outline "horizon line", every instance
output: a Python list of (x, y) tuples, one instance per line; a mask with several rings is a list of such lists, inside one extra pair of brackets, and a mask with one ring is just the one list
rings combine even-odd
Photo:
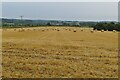
[[(116, 20), (68, 20), (56, 19), (35, 19), (25, 18), (21, 20), (44, 20), (48, 21), (46, 20), (51, 21), (80, 21), (83, 22), (81, 21), (86, 22), (119, 22)], [(1, 19), (16, 19), (20, 20), (20, 18), (9, 18), (4, 17), (0, 18)]]

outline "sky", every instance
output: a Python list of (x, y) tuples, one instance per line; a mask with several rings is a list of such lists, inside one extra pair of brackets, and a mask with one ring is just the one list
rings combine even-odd
[(120, 1), (120, 0), (0, 0), (3, 2), (116, 2)]
[(118, 22), (120, 22), (120, 1), (118, 4)]
[[(92, 0), (89, 2), (81, 2), (83, 1), (79, 2), (36, 2), (16, 2), (12, 1), (10, 2), (6, 2), (9, 0), (3, 0), (2, 5), (2, 17), (9, 18), (20, 18), (20, 16), (23, 16), (23, 19), (35, 19), (52, 20), (68, 20), (85, 21), (117, 21), (118, 19), (118, 2), (117, 2), (110, 0), (103, 0), (107, 2), (98, 2), (100, 1), (96, 2), (93, 0)], [(85, 0), (88, 1), (90, 0)]]

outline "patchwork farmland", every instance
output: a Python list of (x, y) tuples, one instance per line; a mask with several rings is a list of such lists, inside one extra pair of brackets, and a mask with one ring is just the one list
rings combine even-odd
[(42, 27), (38, 27), (34, 28), (27, 28), (19, 29), (21, 28), (9, 29), (3, 29), (2, 32), (2, 77), (5, 78), (117, 78), (118, 76), (118, 32), (112, 31), (93, 31), (92, 28), (88, 28), (60, 27), (46, 27), (48, 28)]

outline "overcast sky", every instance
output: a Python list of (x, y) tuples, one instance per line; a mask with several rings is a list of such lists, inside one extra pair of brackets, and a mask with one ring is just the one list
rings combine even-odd
[(116, 2), (120, 1), (120, 0), (0, 0), (3, 2)]
[(25, 17), (22, 18), (37, 19), (54, 20), (73, 20), (90, 21), (88, 20), (93, 21), (107, 21), (105, 20), (110, 21), (117, 21), (118, 19), (118, 3), (116, 2), (3, 2), (2, 5), (2, 17), (11, 18), (20, 18), (21, 15)]

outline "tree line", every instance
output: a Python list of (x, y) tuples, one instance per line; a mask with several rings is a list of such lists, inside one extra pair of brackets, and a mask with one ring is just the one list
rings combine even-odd
[(0, 19), (1, 25), (0, 26), (4, 28), (5, 27), (11, 28), (14, 27), (18, 28), (21, 27), (34, 27), (49, 26), (59, 26), (63, 27), (61, 26), (76, 27), (92, 27), (95, 31), (95, 29), (100, 30), (105, 30), (106, 32), (106, 30), (110, 31), (117, 30), (115, 31), (120, 31), (120, 23), (116, 22), (89, 22), (75, 21), (59, 21), (53, 20), (55, 21), (49, 20), (23, 20), (23, 21), (15, 19)]
[(105, 30), (106, 32), (106, 30), (110, 31), (117, 30), (115, 31), (120, 31), (120, 23), (110, 22), (109, 23), (105, 22), (101, 22), (97, 23), (97, 24), (92, 26), (94, 29), (95, 31), (95, 29), (100, 30)]

